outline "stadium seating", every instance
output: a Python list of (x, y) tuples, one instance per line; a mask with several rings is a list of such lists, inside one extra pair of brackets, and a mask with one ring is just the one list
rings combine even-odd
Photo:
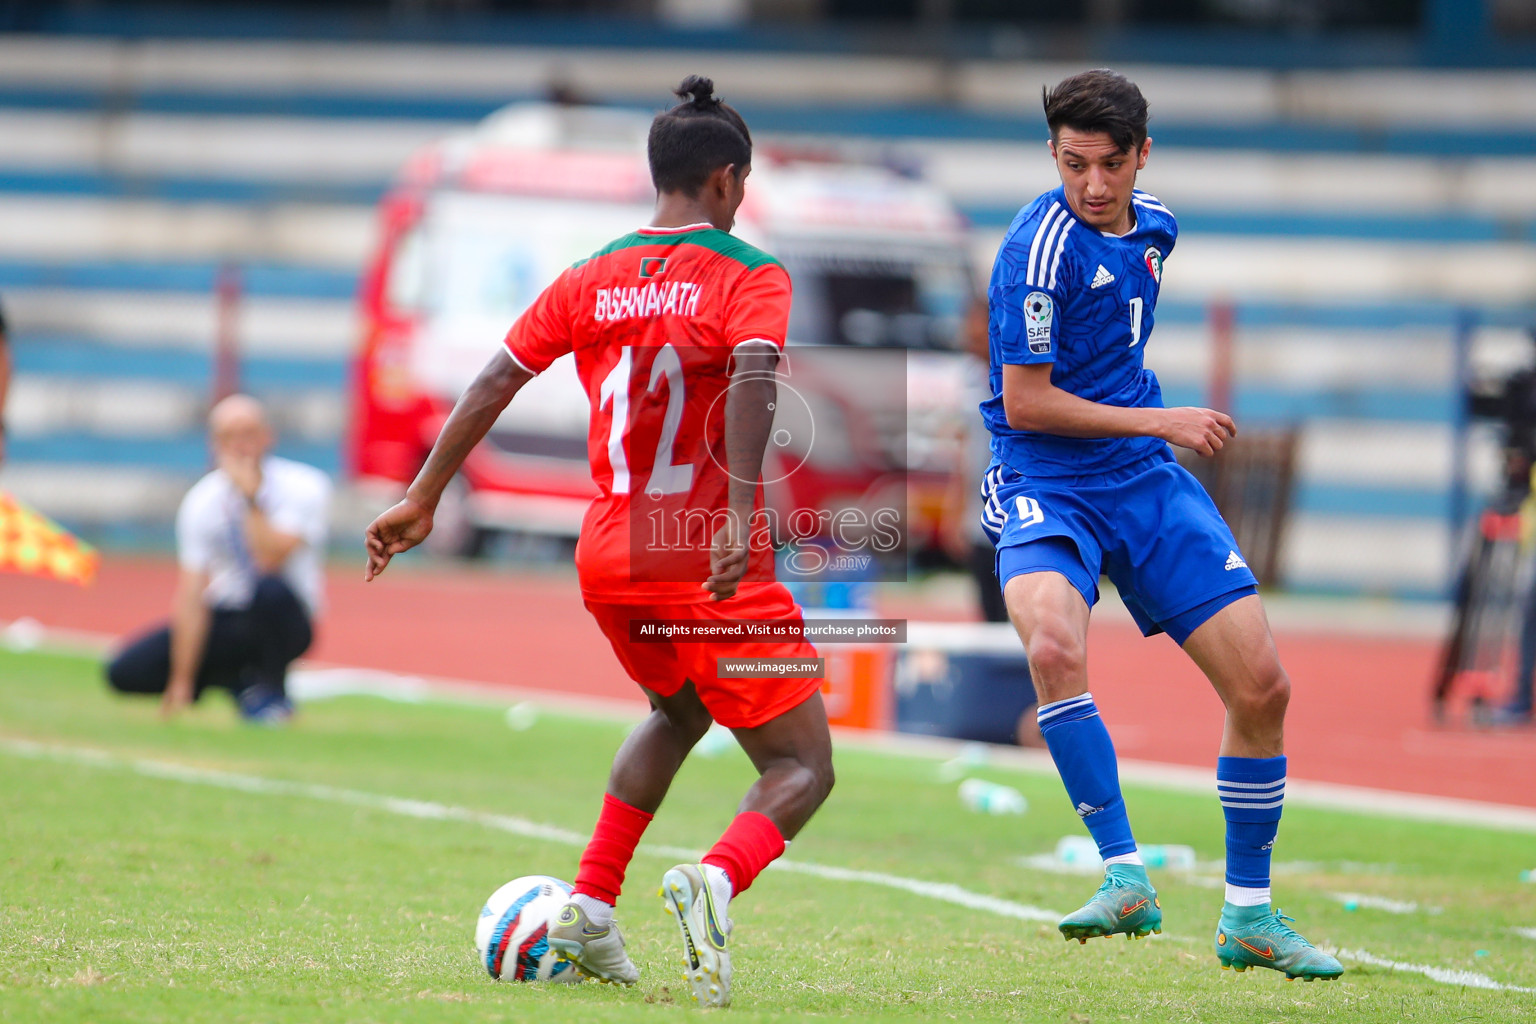
[[(352, 293), (373, 233), (372, 203), (412, 149), (513, 99), (538, 97), (555, 81), (601, 101), (654, 108), (683, 71), (712, 69), (764, 142), (919, 167), (948, 190), (975, 225), (971, 256), (983, 273), (1016, 206), (1055, 182), (1044, 152), (1037, 92), (1067, 67), (980, 59), (952, 65), (841, 55), (465, 47), (301, 42), (0, 37), (0, 220), (0, 292), (13, 325), (18, 364), (4, 486), (100, 540), (162, 539), (178, 493), (206, 464), (199, 421), (218, 318), (214, 287), (222, 266), (239, 266), (244, 290), (237, 323), (247, 387), (273, 399), (286, 453), (336, 472), (346, 416), (342, 388), (356, 332)], [(1473, 314), (1472, 360), (1491, 372), (1529, 358), (1524, 337), (1536, 251), (1536, 74), (1512, 72), (1294, 72), (1130, 66), (1153, 102), (1155, 154), (1142, 182), (1178, 213), (1185, 232), (1170, 269), (1150, 356), (1171, 401), (1202, 401), (1209, 370), (1209, 305), (1229, 301), (1237, 308), (1236, 412), (1243, 423), (1302, 423), (1301, 470), (1284, 576), (1296, 588), (1441, 596), (1451, 567), (1457, 322)], [(1477, 433), (1470, 478), (1483, 488), (1495, 477), (1492, 439)]]

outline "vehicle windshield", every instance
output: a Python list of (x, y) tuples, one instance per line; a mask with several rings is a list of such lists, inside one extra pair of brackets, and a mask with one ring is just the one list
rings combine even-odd
[[(545, 285), (570, 264), (648, 221), (651, 210), (643, 205), (445, 193), (435, 197), (417, 231), (402, 242), (401, 256), (389, 283), (390, 299), (422, 318), (422, 338), (414, 353), (415, 373), (436, 393), (455, 396), (471, 381), (508, 327)], [(819, 236), (782, 236), (763, 240), (788, 269), (795, 285), (788, 340), (793, 344), (855, 348), (946, 351), (956, 349), (971, 286), (963, 248), (923, 239), (854, 239)]]
[(874, 241), (860, 244), (822, 240), (784, 241), (778, 251), (795, 284), (789, 334), (795, 344), (848, 346), (864, 348), (955, 349), (972, 286), (962, 250), (954, 248)]
[(406, 260), (400, 261), (402, 280), (407, 269), (421, 276), (420, 284), (391, 280), (391, 294), (411, 293), (423, 323), (421, 343), (415, 347), (416, 374), (440, 394), (457, 395), (474, 377), (514, 320), (562, 270), (649, 220), (649, 205), (609, 204), (517, 196), (492, 196), (449, 192), (438, 195), (430, 205), (419, 229), (420, 239), (411, 243), (420, 253), (408, 269)]

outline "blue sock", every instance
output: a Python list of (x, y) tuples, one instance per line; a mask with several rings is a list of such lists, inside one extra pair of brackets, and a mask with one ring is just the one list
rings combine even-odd
[(1271, 881), (1270, 873), (1272, 848), (1281, 818), (1286, 774), (1287, 758), (1283, 756), (1266, 758), (1218, 757), (1217, 786), (1226, 821), (1226, 883), (1230, 887), (1267, 891)]
[(1042, 733), (1070, 799), (1090, 831), (1103, 858), (1134, 854), (1136, 849), (1119, 784), (1116, 754), (1109, 734), (1089, 692), (1079, 696), (1038, 706), (1037, 716)]

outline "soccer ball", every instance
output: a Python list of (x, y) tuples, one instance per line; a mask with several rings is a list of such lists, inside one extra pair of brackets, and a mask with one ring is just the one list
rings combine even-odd
[(517, 878), (496, 890), (482, 907), (476, 929), (476, 944), (482, 964), (494, 980), (577, 982), (582, 977), (570, 962), (560, 960), (549, 948), (547, 933), (553, 917), (567, 901), (572, 891), (570, 884), (548, 876), (534, 875)]

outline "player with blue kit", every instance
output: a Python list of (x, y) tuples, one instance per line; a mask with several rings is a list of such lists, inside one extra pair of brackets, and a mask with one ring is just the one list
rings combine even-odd
[(1217, 789), (1226, 819), (1226, 897), (1214, 944), (1222, 968), (1266, 967), (1309, 980), (1338, 978), (1342, 966), (1294, 931), (1270, 900), (1270, 858), (1281, 815), (1286, 773), (1282, 730), (1291, 687), (1276, 652), (1253, 577), (1228, 527), (1199, 483), (1176, 463), (1170, 443), (1211, 457), (1237, 432), (1226, 414), (1203, 408), (1164, 408), (1156, 376), (1142, 365), (1165, 263), (1177, 241), (1177, 221), (1164, 205), (1134, 184), (1150, 153), (1146, 102), (1136, 85), (1110, 70), (1072, 76), (1044, 94), (1050, 148), (1063, 184), (1025, 207), (1014, 220), (998, 252), (989, 288), (992, 398), (981, 405), (994, 456), (983, 483), (983, 523), (997, 547), (997, 572), (1009, 613), (1023, 642), (1039, 699), (1038, 722), (1071, 801), (1090, 831), (1106, 864), (1105, 880), (1089, 902), (1058, 925), (1067, 939), (1119, 934), (1137, 938), (1161, 930), (1162, 909), (1139, 856), (1120, 789), (1114, 747), (1089, 690), (1086, 666), (1087, 628), (1101, 573), (1108, 575), (1145, 635), (1167, 632), (1211, 680), (1227, 709), (1217, 768)]

